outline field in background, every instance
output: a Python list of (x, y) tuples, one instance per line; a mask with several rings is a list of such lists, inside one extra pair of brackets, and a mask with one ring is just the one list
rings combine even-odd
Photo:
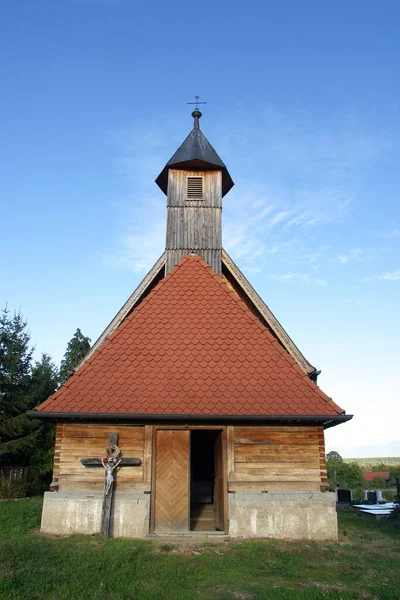
[(400, 465), (400, 457), (368, 457), (364, 458), (343, 458), (344, 463), (355, 463), (361, 466), (361, 467), (365, 466), (367, 468), (382, 464), (389, 465)]
[(207, 542), (191, 542), (181, 546), (169, 540), (158, 543), (132, 540), (102, 540), (96, 537), (82, 536), (59, 538), (40, 535), (38, 530), (40, 521), (41, 499), (0, 501), (0, 600), (7, 600), (129, 600), (259, 600), (263, 599), (344, 600), (394, 600), (400, 598), (400, 521), (389, 525), (370, 522), (350, 511), (339, 512), (340, 542), (320, 542), (260, 541), (211, 543)]

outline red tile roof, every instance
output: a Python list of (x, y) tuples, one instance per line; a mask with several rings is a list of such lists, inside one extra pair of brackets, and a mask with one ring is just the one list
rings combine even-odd
[(377, 477), (380, 477), (385, 479), (386, 480), (390, 478), (390, 473), (388, 472), (363, 472), (363, 476), (367, 481), (371, 481)]
[(312, 382), (266, 328), (198, 255), (187, 255), (151, 292), (101, 345), (81, 368), (54, 394), (38, 407), (39, 412), (66, 412), (179, 415), (336, 415), (344, 412)]

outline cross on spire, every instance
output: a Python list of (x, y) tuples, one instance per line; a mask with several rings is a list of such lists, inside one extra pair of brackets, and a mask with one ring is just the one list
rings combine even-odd
[(200, 96), (199, 95), (195, 95), (197, 96), (194, 96), (195, 100), (195, 102), (188, 102), (187, 104), (191, 105), (195, 104), (195, 110), (198, 110), (198, 105), (201, 104), (207, 104), (207, 102), (201, 101), (199, 101)]
[(191, 116), (194, 118), (194, 129), (200, 129), (199, 124), (199, 119), (201, 118), (202, 114), (198, 107), (199, 104), (207, 104), (207, 102), (201, 101), (199, 101), (200, 96), (197, 95), (193, 98), (195, 98), (195, 102), (189, 102), (186, 104), (195, 105), (195, 110), (193, 111)]

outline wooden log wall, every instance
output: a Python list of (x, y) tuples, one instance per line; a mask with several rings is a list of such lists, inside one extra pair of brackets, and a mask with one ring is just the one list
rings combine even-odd
[[(326, 471), (324, 435), (323, 428), (319, 426), (256, 426), (227, 426), (226, 433), (228, 491), (325, 491), (329, 489)], [(119, 437), (118, 444), (124, 457), (139, 457), (143, 464), (138, 467), (123, 467), (118, 470), (116, 490), (151, 492), (153, 432), (158, 426), (74, 424), (57, 424), (55, 455), (52, 487), (61, 491), (88, 490), (102, 490), (104, 485), (104, 469), (100, 467), (84, 467), (79, 460), (84, 457), (104, 457), (107, 444), (110, 432), (117, 432)], [(198, 429), (210, 429), (207, 425), (194, 427)]]
[[(216, 272), (221, 276), (222, 251), (222, 171), (187, 171), (170, 168), (168, 178), (166, 254), (166, 274), (178, 263), (181, 258), (193, 250), (202, 257), (211, 267)], [(190, 176), (203, 178), (203, 200), (187, 200), (187, 180)]]
[(152, 426), (75, 424), (64, 423), (57, 425), (56, 442), (56, 450), (53, 477), (53, 487), (62, 491), (89, 490), (102, 490), (104, 486), (104, 469), (100, 467), (85, 467), (80, 463), (82, 457), (93, 457), (104, 458), (109, 435), (112, 431), (118, 434), (118, 443), (123, 457), (135, 457), (140, 458), (142, 462), (141, 466), (131, 467), (125, 466), (119, 469), (116, 478), (116, 489), (122, 491), (150, 491), (151, 471)]
[(237, 491), (302, 491), (326, 489), (326, 471), (323, 470), (325, 457), (323, 444), (324, 436), (322, 427), (314, 426), (293, 426), (229, 426), (227, 434), (228, 444), (228, 490), (232, 492)]

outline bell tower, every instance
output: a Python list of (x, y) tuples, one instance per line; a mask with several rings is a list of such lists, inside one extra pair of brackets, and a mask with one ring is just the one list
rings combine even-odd
[(157, 184), (167, 197), (166, 269), (166, 274), (187, 254), (192, 252), (201, 256), (217, 274), (221, 277), (222, 243), (222, 199), (234, 184), (225, 165), (200, 129), (199, 120), (203, 114), (197, 108), (191, 113), (194, 120), (194, 127), (183, 143), (168, 162), (156, 180)]

